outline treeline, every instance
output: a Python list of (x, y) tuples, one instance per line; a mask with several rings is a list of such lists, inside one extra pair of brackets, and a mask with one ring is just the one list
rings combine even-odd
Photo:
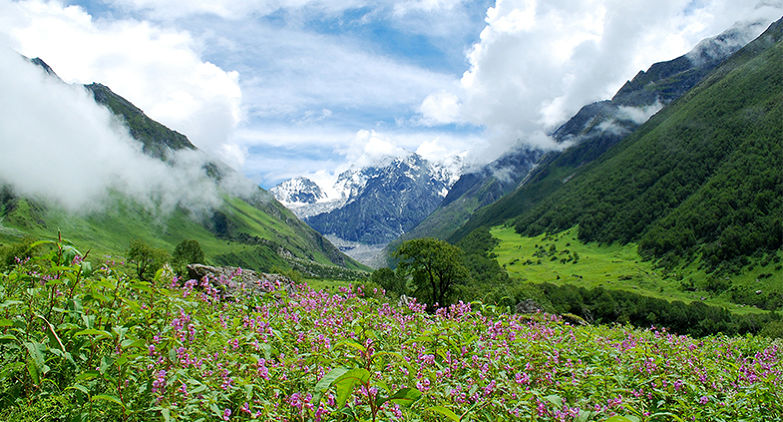
[[(372, 274), (371, 281), (384, 288), (393, 295), (413, 295), (427, 304), (438, 302), (441, 306), (460, 300), (467, 302), (477, 300), (487, 304), (494, 304), (515, 313), (518, 304), (526, 303), (527, 311), (538, 309), (544, 312), (566, 315), (571, 314), (595, 324), (627, 323), (644, 328), (652, 326), (665, 327), (672, 332), (698, 337), (720, 333), (728, 335), (756, 334), (774, 337), (783, 337), (783, 322), (775, 312), (741, 315), (733, 313), (725, 308), (706, 304), (700, 301), (688, 303), (651, 297), (627, 291), (599, 288), (589, 289), (573, 285), (537, 284), (512, 281), (506, 272), (497, 262), (492, 252), (498, 241), (491, 236), (488, 229), (483, 228), (474, 231), (455, 245), (433, 239), (419, 239), (403, 243), (397, 254), (406, 264), (394, 271), (388, 268), (379, 269)], [(450, 269), (431, 271), (436, 282), (441, 281), (438, 274), (457, 275), (435, 289), (446, 288), (433, 293), (429, 285), (430, 279), (426, 263), (435, 262)], [(770, 309), (776, 309), (777, 297), (770, 296)], [(761, 300), (761, 295), (754, 294), (755, 300)]]
[(732, 313), (724, 308), (705, 304), (699, 301), (695, 301), (688, 304), (677, 300), (670, 302), (666, 300), (637, 294), (632, 292), (599, 288), (589, 289), (572, 285), (557, 285), (546, 283), (533, 285), (548, 302), (556, 313), (572, 313), (580, 316), (589, 322), (602, 323), (628, 323), (640, 327), (664, 327), (676, 333), (699, 337), (719, 333), (728, 335), (761, 334), (778, 336), (783, 333), (774, 332), (778, 326), (779, 316), (773, 313), (740, 315)]

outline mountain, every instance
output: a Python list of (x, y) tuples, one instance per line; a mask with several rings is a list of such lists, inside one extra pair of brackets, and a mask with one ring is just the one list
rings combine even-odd
[(752, 22), (738, 25), (716, 36), (702, 41), (688, 53), (672, 60), (653, 64), (647, 71), (640, 71), (633, 79), (626, 82), (611, 99), (597, 102), (584, 106), (571, 118), (552, 133), (552, 137), (567, 148), (544, 154), (530, 173), (515, 175), (515, 179), (524, 182), (507, 191), (508, 195), (489, 206), (475, 210), (460, 228), (449, 233), (438, 234), (454, 240), (462, 238), (477, 227), (495, 225), (517, 215), (561, 187), (646, 121), (659, 110), (677, 99), (700, 82), (727, 58), (764, 30), (763, 23)]
[(521, 148), (505, 154), (498, 159), (477, 169), (465, 172), (453, 185), (444, 199), (436, 209), (411, 230), (403, 234), (388, 245), (386, 255), (404, 240), (426, 237), (446, 238), (458, 228), (464, 224), (477, 209), (493, 203), (516, 187), (541, 158), (543, 152), (539, 150), (530, 148)]
[[(780, 253), (783, 248), (783, 120), (783, 24), (782, 19), (773, 24), (760, 36), (725, 60), (691, 89), (596, 159), (578, 169), (547, 163), (521, 188), (489, 207), (461, 230), (508, 221), (523, 235), (558, 232), (578, 226), (578, 239), (584, 242), (621, 243), (637, 242), (639, 253), (670, 268), (692, 265), (709, 272), (739, 273), (761, 261)], [(535, 190), (550, 185), (547, 195), (537, 196)], [(716, 52), (701, 45), (702, 51)], [(679, 81), (688, 79), (672, 74)], [(667, 82), (656, 86), (674, 86)], [(757, 289), (756, 295), (768, 294)], [(775, 274), (782, 274), (778, 265)]]
[[(105, 209), (76, 213), (69, 212), (54, 204), (20, 195), (8, 184), (0, 186), (0, 243), (13, 243), (28, 235), (40, 238), (56, 236), (57, 231), (84, 250), (92, 248), (93, 256), (125, 254), (130, 240), (138, 238), (155, 247), (170, 251), (183, 239), (194, 239), (199, 241), (209, 261), (216, 264), (240, 266), (265, 271), (276, 269), (295, 268), (312, 275), (327, 275), (341, 272), (350, 277), (350, 271), (365, 268), (343, 254), (325, 238), (305, 224), (267, 192), (249, 182), (229, 167), (216, 160), (204, 160), (196, 170), (213, 182), (219, 193), (219, 204), (206, 211), (195, 212), (179, 206), (167, 214), (157, 213), (118, 191), (111, 193)], [(182, 151), (197, 151), (196, 147), (184, 136), (151, 119), (141, 110), (103, 85), (95, 83), (84, 87), (93, 95), (96, 102), (106, 107), (126, 125), (131, 136), (140, 143), (144, 154), (169, 163)], [(54, 71), (40, 59), (31, 60), (55, 78)], [(232, 184), (243, 186), (234, 190), (226, 187)]]
[(293, 209), (291, 206), (314, 204), (322, 200), (326, 199), (326, 195), (316, 183), (309, 179), (304, 177), (299, 177), (287, 180), (269, 190), (274, 195), (277, 200)]
[[(370, 257), (363, 246), (382, 246), (416, 225), (441, 203), (459, 176), (461, 160), (457, 158), (446, 164), (433, 163), (412, 152), (408, 156), (387, 159), (385, 163), (349, 170), (340, 174), (332, 188), (324, 190), (334, 192), (331, 197), (323, 197), (309, 204), (295, 203), (286, 199), (306, 196), (309, 184), (298, 182), (294, 178), (271, 189), (279, 199), (296, 211), (312, 227), (343, 247), (350, 255), (360, 249), (365, 259)], [(327, 209), (320, 213), (312, 213), (320, 207)]]

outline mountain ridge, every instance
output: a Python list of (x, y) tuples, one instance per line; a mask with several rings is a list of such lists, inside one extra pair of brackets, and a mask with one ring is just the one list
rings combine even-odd
[[(157, 247), (170, 250), (181, 240), (193, 238), (200, 242), (208, 258), (218, 264), (242, 266), (259, 270), (295, 268), (309, 274), (334, 272), (330, 267), (342, 267), (353, 270), (365, 268), (342, 253), (322, 236), (302, 222), (269, 193), (247, 181), (242, 181), (243, 189), (228, 191), (220, 187), (244, 179), (232, 169), (216, 160), (199, 161), (196, 172), (213, 181), (219, 193), (219, 205), (207, 212), (194, 212), (178, 206), (167, 214), (157, 214), (119, 192), (110, 193), (104, 210), (89, 210), (77, 215), (40, 199), (33, 199), (17, 194), (12, 186), (4, 184), (0, 198), (0, 221), (3, 228), (0, 232), (0, 240), (14, 242), (26, 235), (44, 238), (53, 236), (52, 228), (59, 228), (70, 240), (108, 254), (124, 254), (129, 240), (139, 238)], [(102, 84), (95, 83), (84, 86), (98, 105), (105, 107), (124, 124), (134, 140), (140, 144), (142, 153), (166, 163), (175, 172), (172, 160), (179, 151), (197, 151), (196, 147), (184, 136), (151, 119), (140, 109)], [(42, 59), (30, 60), (53, 78), (57, 75)]]
[[(525, 184), (517, 186), (496, 203), (478, 210), (459, 228), (446, 237), (454, 242), (480, 226), (499, 224), (513, 215), (520, 208), (529, 207), (584, 170), (585, 166), (597, 159), (646, 121), (623, 114), (623, 107), (630, 107), (645, 112), (641, 115), (646, 118), (680, 97), (713, 71), (725, 59), (751, 40), (747, 38), (752, 34), (760, 33), (761, 23), (753, 22), (731, 28), (716, 36), (704, 40), (686, 54), (671, 60), (654, 64), (646, 71), (641, 71), (632, 79), (626, 82), (611, 99), (597, 102), (584, 106), (570, 119), (555, 130), (552, 135), (558, 142), (572, 144), (564, 150), (546, 153), (525, 179)], [(709, 55), (711, 59), (694, 62), (690, 57), (713, 43), (717, 43), (725, 47), (713, 50), (726, 56)], [(732, 37), (740, 37), (734, 42), (726, 42)]]

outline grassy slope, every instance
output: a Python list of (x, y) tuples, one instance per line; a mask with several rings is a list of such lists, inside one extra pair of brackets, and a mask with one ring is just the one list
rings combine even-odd
[[(704, 286), (709, 275), (702, 271), (691, 267), (681, 268), (673, 272), (663, 272), (649, 261), (644, 261), (639, 255), (635, 244), (600, 244), (596, 242), (586, 243), (579, 241), (576, 227), (556, 234), (543, 234), (531, 237), (521, 236), (510, 226), (495, 226), (489, 232), (500, 242), (493, 251), (500, 265), (504, 267), (511, 277), (519, 282), (570, 284), (588, 288), (602, 287), (606, 289), (624, 290), (647, 296), (671, 300), (680, 300), (686, 303), (701, 300), (708, 304), (724, 306), (737, 313), (760, 312), (758, 308), (732, 303), (731, 297), (726, 293), (715, 295), (703, 290), (691, 291), (682, 288), (687, 285)], [(770, 263), (765, 266), (758, 265), (741, 275), (732, 276), (730, 281), (734, 285), (760, 291), (780, 290), (780, 282), (783, 278), (783, 270)], [(768, 277), (758, 277), (764, 274), (773, 274)]]
[[(198, 240), (210, 261), (215, 264), (240, 266), (262, 270), (292, 266), (305, 272), (329, 276), (342, 273), (338, 267), (354, 270), (368, 269), (346, 256), (274, 199), (271, 195), (260, 189), (248, 198), (242, 198), (224, 195), (222, 205), (213, 215), (191, 216), (184, 210), (177, 210), (169, 215), (152, 215), (142, 207), (116, 194), (108, 200), (108, 209), (82, 215), (71, 215), (57, 208), (15, 197), (8, 189), (0, 186), (0, 245), (14, 242), (26, 235), (41, 238), (55, 238), (58, 231), (83, 249), (92, 248), (94, 257), (124, 254), (131, 239), (139, 238), (151, 245), (171, 252), (176, 244), (185, 239)], [(196, 149), (186, 137), (149, 118), (144, 112), (105, 86), (98, 84), (85, 86), (92, 92), (96, 102), (105, 106), (125, 123), (131, 135), (142, 144), (145, 153), (165, 161), (172, 151)], [(233, 170), (218, 162), (204, 164), (204, 172), (217, 181)], [(49, 67), (40, 61), (40, 66)]]
[[(324, 247), (318, 247), (298, 229), (236, 197), (226, 197), (221, 211), (226, 215), (231, 226), (231, 237), (220, 237), (207, 229), (207, 225), (182, 210), (177, 210), (166, 216), (152, 215), (139, 206), (119, 199), (113, 201), (112, 206), (103, 212), (83, 215), (72, 215), (56, 208), (37, 206), (23, 199), (17, 201), (15, 209), (6, 215), (0, 233), (0, 243), (12, 243), (25, 234), (40, 238), (54, 238), (59, 230), (64, 237), (82, 249), (92, 248), (92, 257), (97, 258), (107, 255), (123, 255), (131, 240), (138, 238), (153, 246), (171, 252), (176, 244), (185, 239), (194, 239), (199, 241), (209, 261), (216, 264), (235, 265), (267, 271), (275, 267), (289, 267), (289, 263), (278, 254), (278, 248), (284, 248), (297, 258), (324, 266), (333, 266), (334, 255), (340, 253), (333, 249), (331, 256)], [(266, 240), (259, 242), (236, 240), (240, 233)], [(349, 269), (364, 269), (358, 263), (345, 258), (342, 263)]]

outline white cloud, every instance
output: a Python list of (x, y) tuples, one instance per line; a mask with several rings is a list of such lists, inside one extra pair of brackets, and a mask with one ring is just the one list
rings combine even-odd
[(229, 134), (240, 121), (241, 92), (238, 72), (224, 70), (201, 58), (199, 44), (188, 32), (158, 27), (148, 22), (128, 19), (108, 21), (95, 19), (80, 7), (63, 5), (56, 1), (29, 0), (18, 2), (0, 1), (1, 31), (12, 48), (29, 57), (42, 57), (65, 81), (80, 83), (101, 82), (145, 111), (150, 117), (188, 136), (194, 144), (209, 152), (219, 153), (223, 150)]
[[(344, 111), (355, 114), (363, 110), (377, 111), (387, 119), (391, 112), (407, 112), (433, 89), (444, 89), (455, 84), (454, 76), (426, 69), (373, 52), (359, 41), (335, 35), (314, 34), (298, 30), (272, 27), (250, 22), (231, 24), (242, 29), (231, 35), (231, 43), (237, 50), (223, 50), (223, 54), (240, 59), (253, 58), (250, 67), (241, 81), (248, 118), (283, 119), (296, 123), (320, 115), (327, 120)], [(324, 108), (329, 110), (326, 116), (322, 114)], [(223, 34), (228, 30), (221, 27)]]
[(397, 15), (405, 15), (414, 12), (439, 12), (448, 11), (460, 6), (463, 2), (463, 0), (408, 0), (395, 3), (394, 8), (394, 13)]
[(315, 13), (337, 13), (346, 10), (365, 6), (366, 2), (359, 0), (246, 0), (242, 1), (230, 0), (169, 0), (165, 1), (155, 0), (106, 0), (111, 4), (128, 9), (144, 11), (151, 15), (168, 19), (194, 15), (214, 15), (227, 19), (239, 19), (251, 14), (264, 16), (280, 10), (288, 11), (306, 9), (311, 9)]
[(632, 121), (637, 124), (641, 124), (645, 122), (656, 113), (662, 109), (664, 105), (657, 101), (653, 104), (642, 107), (636, 107), (620, 106), (618, 109), (618, 116), (620, 119)]
[(142, 204), (152, 211), (167, 212), (180, 205), (198, 212), (207, 210), (219, 203), (217, 188), (202, 168), (205, 157), (195, 150), (173, 154), (173, 163), (169, 164), (142, 154), (140, 143), (131, 138), (126, 129), (107, 109), (96, 104), (91, 95), (83, 86), (66, 84), (52, 77), (11, 50), (0, 47), (0, 129), (0, 184), (10, 184), (20, 194), (57, 203), (70, 211), (85, 213), (101, 209), (110, 192), (120, 192)]
[(731, 0), (708, 0), (701, 2), (686, 0), (664, 0), (653, 3), (642, 0), (588, 0), (577, 2), (566, 0), (497, 0), (495, 6), (487, 10), (486, 25), (478, 41), (468, 53), (469, 68), (462, 77), (460, 88), (445, 92), (436, 90), (421, 102), (422, 123), (469, 123), (485, 127), (487, 136), (493, 143), (489, 150), (503, 150), (516, 140), (537, 145), (553, 145), (545, 134), (590, 102), (611, 97), (626, 80), (655, 62), (669, 60), (685, 53), (702, 39), (722, 32), (738, 20), (765, 19), (769, 22), (783, 15), (783, 1), (765, 1), (758, 6)]
[(427, 96), (422, 102), (419, 108), (419, 112), (423, 116), (422, 123), (426, 125), (430, 125), (447, 124), (453, 122), (463, 120), (460, 116), (460, 101), (459, 97), (449, 92), (441, 91)]

